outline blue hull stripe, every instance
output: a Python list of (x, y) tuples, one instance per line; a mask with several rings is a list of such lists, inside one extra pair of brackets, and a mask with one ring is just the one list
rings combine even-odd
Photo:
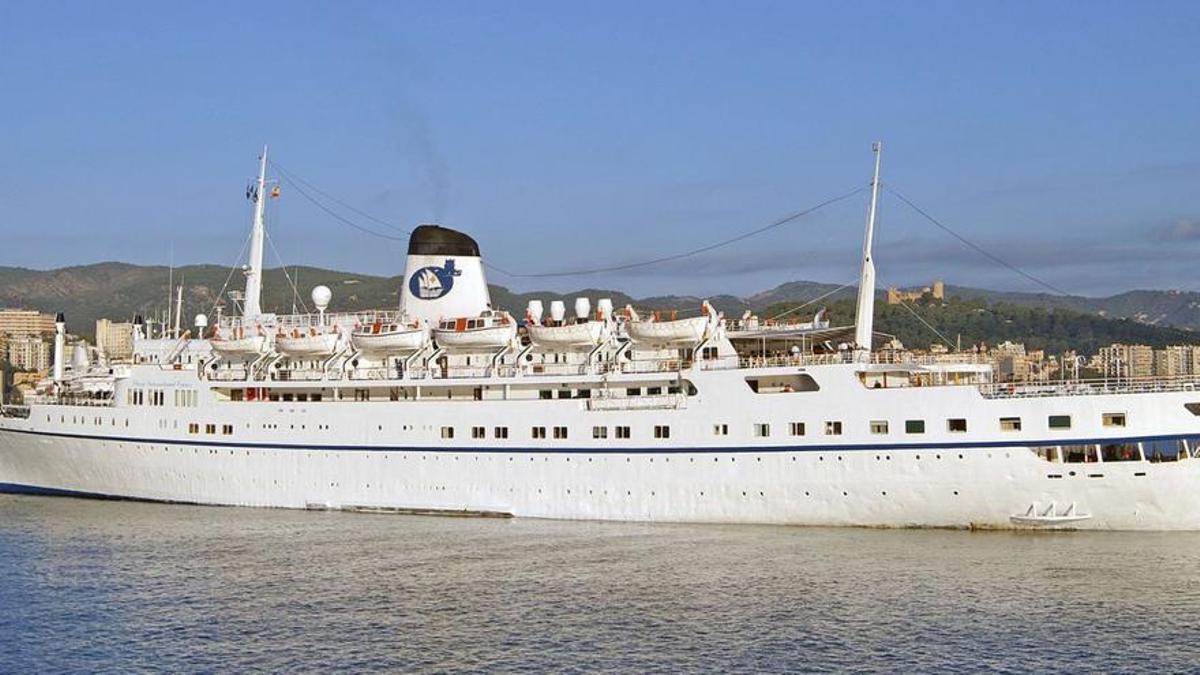
[(564, 454), (721, 454), (820, 452), (961, 449), (1049, 446), (1169, 441), (1200, 437), (1200, 429), (1194, 434), (1155, 435), (1114, 438), (1063, 438), (1028, 440), (925, 443), (887, 443), (873, 444), (698, 447), (585, 447), (490, 446), (423, 446), (339, 445), (212, 441), (186, 438), (171, 439), (106, 436), (0, 428), (0, 432), (46, 437), (126, 443), (238, 449), (379, 452), (495, 453)]

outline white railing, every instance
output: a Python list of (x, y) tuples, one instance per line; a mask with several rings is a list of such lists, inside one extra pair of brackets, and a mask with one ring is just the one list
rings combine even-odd
[(1200, 375), (1195, 376), (1134, 378), (1064, 381), (1040, 383), (996, 383), (979, 385), (980, 392), (986, 398), (1028, 398), (1117, 394), (1155, 393), (1193, 391), (1200, 389)]
[(686, 408), (687, 398), (685, 394), (670, 394), (666, 395), (639, 396), (629, 397), (603, 397), (586, 399), (586, 409), (590, 411), (654, 410), (659, 409), (677, 409)]

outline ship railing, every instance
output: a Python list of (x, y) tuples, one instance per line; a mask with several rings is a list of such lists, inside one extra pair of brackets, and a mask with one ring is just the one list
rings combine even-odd
[(1072, 380), (1036, 383), (995, 383), (979, 385), (980, 392), (986, 398), (1027, 398), (1121, 394), (1187, 392), (1200, 390), (1200, 374), (1191, 376), (1174, 376)]
[[(585, 375), (592, 373), (595, 369), (592, 364), (572, 363), (542, 363), (538, 364), (529, 364), (523, 367), (523, 371), (525, 375), (534, 376), (562, 376)], [(507, 366), (510, 368), (516, 368), (513, 366)]]
[(645, 373), (676, 372), (691, 368), (692, 361), (684, 359), (647, 359), (624, 362), (618, 366), (621, 373)]
[(585, 409), (591, 411), (655, 410), (660, 409), (679, 409), (686, 408), (687, 398), (686, 394), (667, 394), (663, 395), (620, 397), (596, 397), (585, 400)]
[(5, 405), (0, 407), (0, 416), (4, 417), (26, 419), (30, 418), (31, 410), (30, 406), (24, 405)]

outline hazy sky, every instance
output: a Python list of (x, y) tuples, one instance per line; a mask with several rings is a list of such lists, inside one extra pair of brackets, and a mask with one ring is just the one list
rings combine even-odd
[[(577, 269), (658, 257), (718, 241), (869, 182), (871, 140), (885, 141), (884, 181), (986, 249), (1073, 293), (1096, 294), (1142, 287), (1200, 288), (1200, 2), (682, 3), (644, 2), (214, 3), (5, 3), (0, 6), (0, 264), (44, 268), (99, 261), (234, 263), (250, 219), (243, 191), (264, 141), (282, 167), (363, 211), (403, 227), (433, 220), (477, 236), (488, 260), (506, 269), (533, 272)], [(522, 280), (493, 275), (492, 281), (515, 288), (607, 286), (638, 292), (751, 293), (795, 278), (839, 282), (855, 278), (866, 205), (865, 195), (759, 237), (684, 261), (600, 277)], [(951, 283), (1028, 290), (1040, 288), (963, 246), (885, 194), (876, 256), (881, 284), (924, 283), (937, 275)], [(285, 186), (270, 215), (273, 240), (284, 261), (380, 274), (402, 270), (404, 245), (350, 230)], [(350, 219), (384, 230), (350, 211)]]

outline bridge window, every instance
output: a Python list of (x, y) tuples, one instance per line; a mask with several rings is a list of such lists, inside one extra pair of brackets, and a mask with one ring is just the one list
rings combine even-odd
[(1022, 422), (1020, 417), (1000, 417), (1000, 429), (1003, 431), (1020, 431), (1022, 427)]
[(1071, 429), (1071, 415), (1052, 415), (1048, 417), (1048, 425), (1050, 429)]
[(1126, 427), (1126, 413), (1104, 413), (1102, 416), (1102, 423), (1104, 427)]
[(967, 432), (967, 420), (963, 418), (951, 418), (947, 420), (947, 430), (950, 432)]
[(925, 420), (906, 420), (905, 425), (905, 432), (908, 434), (921, 434), (925, 433)]

